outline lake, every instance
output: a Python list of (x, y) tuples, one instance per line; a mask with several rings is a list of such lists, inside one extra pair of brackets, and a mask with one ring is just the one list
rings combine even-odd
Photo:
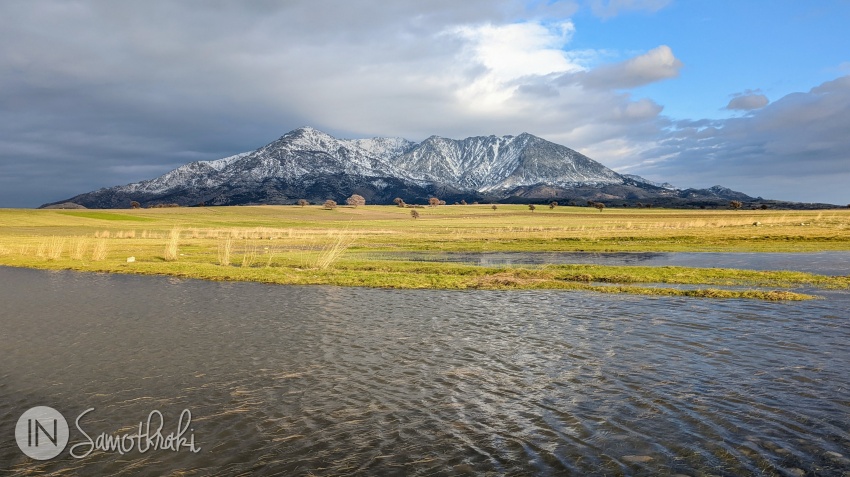
[[(846, 476), (850, 471), (850, 293), (818, 291), (823, 300), (789, 303), (652, 297), (557, 291), (460, 291), (274, 286), (251, 283), (210, 282), (161, 277), (53, 272), (0, 267), (0, 430), (0, 468), (5, 476), (47, 473), (58, 475), (635, 475), (805, 475)], [(97, 450), (78, 460), (69, 453), (71, 446), (87, 442), (74, 420), (88, 436), (130, 434), (156, 410), (164, 417), (163, 435), (177, 431), (182, 411), (192, 412), (184, 437), (193, 437), (195, 449), (128, 451), (125, 455)], [(17, 420), (28, 408), (47, 405), (62, 413), (71, 428), (67, 449), (50, 461), (27, 459), (12, 437)]]

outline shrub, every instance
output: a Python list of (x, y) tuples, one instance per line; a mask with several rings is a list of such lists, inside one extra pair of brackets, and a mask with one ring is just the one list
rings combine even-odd
[(348, 205), (353, 206), (356, 208), (358, 206), (367, 204), (365, 198), (357, 194), (353, 194), (353, 195), (346, 199), (347, 206)]

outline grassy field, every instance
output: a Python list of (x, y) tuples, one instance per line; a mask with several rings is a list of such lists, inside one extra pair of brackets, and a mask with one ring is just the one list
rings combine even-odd
[[(575, 289), (620, 293), (775, 299), (802, 299), (811, 297), (787, 290), (797, 286), (848, 288), (848, 277), (826, 277), (794, 272), (762, 272), (674, 267), (617, 267), (574, 265), (527, 268), (496, 268), (447, 263), (429, 263), (376, 259), (383, 254), (390, 258), (393, 252), (482, 251), (596, 251), (623, 252), (658, 251), (800, 252), (850, 249), (850, 209), (824, 211), (609, 209), (600, 212), (590, 207), (539, 207), (533, 212), (521, 205), (457, 205), (415, 209), (421, 216), (413, 220), (410, 209), (387, 206), (340, 207), (329, 211), (317, 206), (277, 206), (94, 210), (42, 210), (0, 209), (0, 265), (38, 268), (169, 275), (216, 280), (241, 280), (286, 284), (319, 284), (408, 288), (482, 289), (520, 288)], [(720, 290), (701, 286), (756, 287), (748, 290)], [(687, 289), (650, 286), (658, 283), (689, 285)]]

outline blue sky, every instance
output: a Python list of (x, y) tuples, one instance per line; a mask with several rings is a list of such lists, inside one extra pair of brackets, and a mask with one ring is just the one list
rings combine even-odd
[(7, 0), (0, 7), (0, 207), (33, 207), (99, 188), (150, 179), (194, 160), (211, 160), (259, 148), (295, 128), (310, 125), (341, 138), (399, 136), (418, 141), (434, 134), (455, 138), (477, 135), (531, 133), (577, 150), (618, 171), (686, 187), (725, 186), (764, 198), (847, 204), (850, 179), (850, 39), (850, 2), (843, 0), (796, 1), (620, 0), (428, 0), (274, 0), (207, 2), (203, 0), (126, 2), (91, 0)]
[(802, 92), (840, 75), (850, 74), (850, 35), (846, 32), (850, 17), (850, 2), (773, 0), (767, 1), (680, 0), (667, 2), (664, 7), (656, 11), (634, 11), (603, 19), (596, 16), (588, 9), (582, 9), (572, 17), (577, 26), (577, 32), (568, 48), (585, 49), (609, 49), (622, 55), (645, 51), (661, 44), (668, 45), (684, 65), (677, 80), (652, 85), (635, 90), (634, 94), (650, 96), (665, 107), (664, 113), (679, 119), (719, 118), (732, 116), (732, 112), (723, 110), (731, 95), (749, 90), (757, 90), (774, 100), (793, 92)]

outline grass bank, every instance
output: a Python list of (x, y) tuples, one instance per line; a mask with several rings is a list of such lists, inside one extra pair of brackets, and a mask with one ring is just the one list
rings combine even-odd
[[(169, 275), (214, 280), (239, 280), (286, 284), (315, 284), (409, 288), (478, 289), (563, 289), (673, 296), (737, 297), (773, 300), (806, 299), (812, 297), (791, 291), (794, 287), (849, 288), (848, 277), (829, 277), (793, 272), (758, 272), (724, 269), (573, 265), (532, 268), (495, 268), (445, 263), (421, 263), (365, 258), (378, 252), (583, 251), (632, 252), (654, 251), (797, 252), (850, 249), (850, 210), (816, 211), (767, 211), (632, 209), (606, 209), (602, 212), (586, 207), (539, 208), (533, 212), (524, 206), (457, 205), (418, 209), (419, 219), (412, 219), (409, 209), (387, 206), (342, 207), (329, 211), (316, 206), (217, 207), (94, 211), (0, 209), (0, 265), (50, 269)], [(648, 284), (687, 285), (687, 289)], [(721, 286), (752, 289), (717, 289)]]

